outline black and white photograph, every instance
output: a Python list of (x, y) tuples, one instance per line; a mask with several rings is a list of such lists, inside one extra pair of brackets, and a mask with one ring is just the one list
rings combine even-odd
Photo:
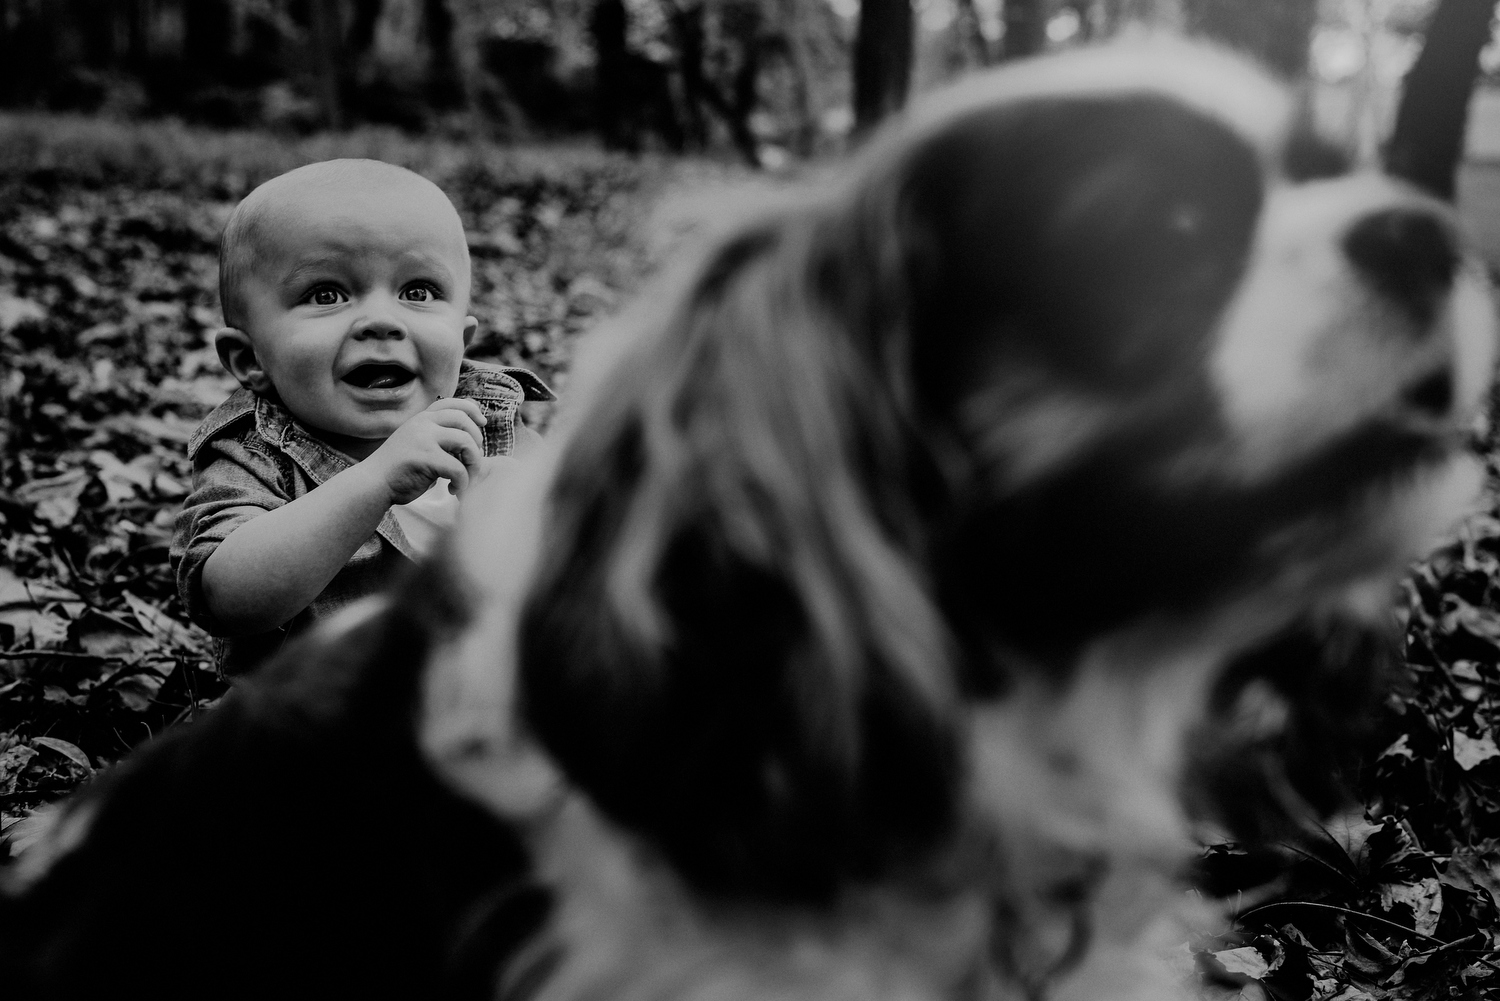
[(0, 0), (0, 996), (10, 1001), (1500, 1001), (1500, 298), (1500, 23), (1496, 0)]

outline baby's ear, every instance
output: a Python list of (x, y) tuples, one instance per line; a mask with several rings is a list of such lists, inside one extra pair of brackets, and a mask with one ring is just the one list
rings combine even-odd
[(478, 319), (471, 315), (464, 318), (463, 335), (463, 342), (465, 347), (468, 347), (477, 331), (478, 325)]
[(270, 378), (259, 361), (252, 342), (246, 333), (237, 328), (225, 327), (216, 332), (214, 342), (217, 353), (226, 370), (244, 387), (264, 396), (272, 388)]

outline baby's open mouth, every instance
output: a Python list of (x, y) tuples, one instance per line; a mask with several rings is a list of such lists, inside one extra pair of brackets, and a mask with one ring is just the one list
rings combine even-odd
[(374, 389), (394, 388), (404, 385), (415, 378), (415, 374), (399, 365), (370, 363), (361, 365), (352, 370), (343, 377), (344, 381), (361, 388)]

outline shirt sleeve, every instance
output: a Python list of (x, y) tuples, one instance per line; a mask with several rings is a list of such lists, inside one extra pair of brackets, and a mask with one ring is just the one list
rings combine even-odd
[(192, 487), (176, 519), (169, 557), (179, 595), (191, 620), (213, 635), (226, 635), (224, 628), (213, 618), (202, 593), (203, 566), (221, 542), (243, 523), (290, 501), (289, 487), (274, 455), (227, 436), (207, 441), (195, 458)]

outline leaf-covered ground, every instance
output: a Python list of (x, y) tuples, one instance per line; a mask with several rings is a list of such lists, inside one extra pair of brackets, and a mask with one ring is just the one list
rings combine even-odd
[(166, 725), (191, 717), (225, 690), (208, 663), (207, 637), (184, 619), (166, 564), (173, 518), (190, 476), (183, 445), (194, 426), (233, 386), (217, 361), (210, 339), (220, 321), (216, 284), (216, 238), (234, 203), (259, 181), (303, 162), (341, 155), (372, 156), (412, 166), (440, 183), (457, 203), (470, 235), (480, 332), (469, 354), (529, 366), (559, 386), (565, 381), (572, 337), (639, 281), (646, 254), (633, 237), (643, 211), (672, 169), (659, 162), (611, 157), (584, 149), (519, 150), (416, 141), (377, 131), (291, 142), (262, 134), (214, 134), (161, 125), (138, 129), (87, 120), (0, 116), (0, 824), (8, 828), (31, 808), (62, 794)]
[[(214, 243), (228, 211), (256, 182), (297, 164), (338, 155), (372, 156), (412, 166), (438, 182), (454, 198), (470, 232), (481, 333), (470, 353), (531, 367), (561, 387), (575, 335), (637, 285), (651, 256), (637, 235), (646, 210), (667, 186), (711, 167), (618, 158), (583, 149), (515, 150), (411, 140), (383, 131), (289, 141), (257, 133), (215, 134), (162, 125), (139, 128), (75, 119), (0, 116), (0, 825), (9, 830), (34, 807), (58, 797), (153, 733), (199, 713), (225, 690), (208, 664), (206, 636), (185, 622), (166, 566), (172, 519), (189, 477), (183, 446), (194, 425), (230, 388), (209, 342), (218, 321)], [(1471, 519), (1458, 540), (1414, 571), (1409, 584), (1408, 687), (1389, 699), (1377, 754), (1360, 775), (1367, 806), (1283, 852), (1273, 889), (1245, 897), (1235, 936), (1198, 945), (1205, 988), (1222, 995), (1327, 1001), (1500, 997), (1500, 745), (1500, 516)], [(1211, 848), (1210, 860), (1235, 857), (1234, 845)]]

